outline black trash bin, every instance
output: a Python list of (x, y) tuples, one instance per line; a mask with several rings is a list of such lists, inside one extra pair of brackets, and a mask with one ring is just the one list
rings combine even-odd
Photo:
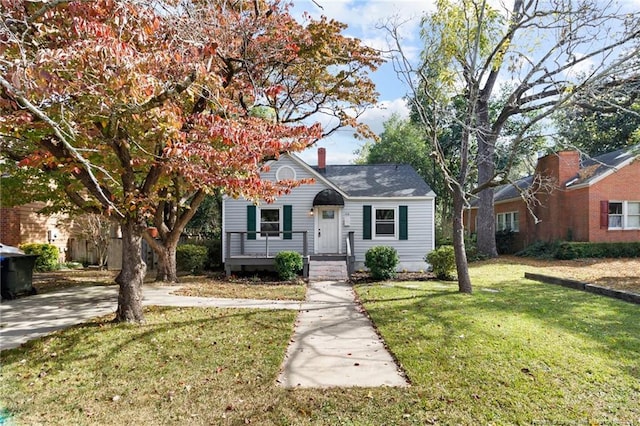
[(9, 252), (3, 250), (0, 254), (0, 292), (2, 299), (13, 299), (22, 295), (26, 295), (35, 294), (36, 292), (32, 282), (34, 265), (38, 255), (27, 255), (23, 253), (13, 251)]

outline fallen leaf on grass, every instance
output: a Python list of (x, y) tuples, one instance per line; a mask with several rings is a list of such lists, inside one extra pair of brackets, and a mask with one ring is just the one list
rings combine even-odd
[(532, 380), (535, 380), (535, 377), (531, 371), (527, 368), (521, 368), (521, 372), (531, 377)]

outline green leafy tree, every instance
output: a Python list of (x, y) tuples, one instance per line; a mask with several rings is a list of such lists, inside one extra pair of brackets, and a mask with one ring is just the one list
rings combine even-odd
[(640, 81), (626, 81), (624, 85), (616, 88), (606, 87), (583, 96), (577, 101), (563, 109), (554, 115), (554, 121), (559, 131), (559, 145), (571, 148), (576, 148), (588, 155), (595, 156), (632, 145), (637, 144), (640, 131)]

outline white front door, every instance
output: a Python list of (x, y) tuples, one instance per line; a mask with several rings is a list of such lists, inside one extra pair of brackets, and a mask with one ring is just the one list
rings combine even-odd
[(334, 254), (339, 253), (339, 212), (338, 208), (332, 207), (323, 207), (318, 208), (317, 231), (316, 235), (317, 241), (317, 249), (318, 253), (329, 253)]

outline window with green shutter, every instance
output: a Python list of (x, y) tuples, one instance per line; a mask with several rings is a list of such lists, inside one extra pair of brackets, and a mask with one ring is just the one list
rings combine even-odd
[(281, 213), (279, 208), (260, 208), (260, 237), (264, 238), (268, 236), (278, 238), (280, 237), (281, 223)]
[(249, 240), (256, 240), (256, 206), (252, 205), (247, 205), (247, 233), (248, 231), (247, 238)]
[(408, 206), (404, 206), (400, 205), (399, 208), (399, 240), (408, 240)]
[(363, 240), (371, 240), (372, 222), (371, 217), (372, 207), (369, 205), (363, 205)]

